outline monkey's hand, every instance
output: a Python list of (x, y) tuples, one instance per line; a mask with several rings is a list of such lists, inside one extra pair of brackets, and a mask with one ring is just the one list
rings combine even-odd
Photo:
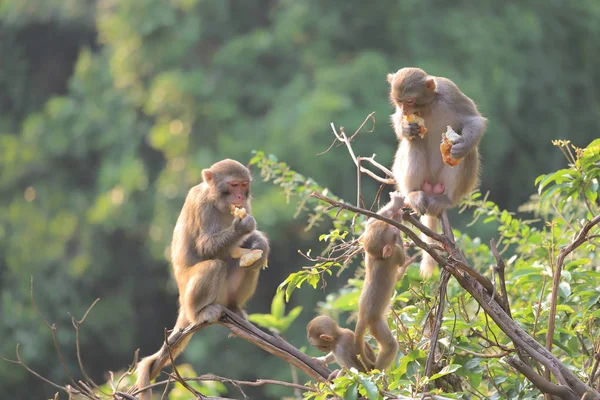
[(407, 122), (403, 120), (402, 127), (402, 131), (403, 135), (409, 139), (414, 139), (417, 137), (421, 137), (421, 128), (418, 123), (407, 123)]
[(244, 218), (234, 218), (233, 223), (233, 227), (236, 232), (242, 234), (247, 234), (253, 232), (256, 228), (256, 221), (251, 215), (247, 214)]
[(327, 356), (324, 356), (320, 357), (312, 357), (313, 360), (319, 363), (325, 367), (327, 367), (328, 363)]
[(328, 381), (331, 381), (341, 375), (344, 372), (340, 369), (336, 369), (338, 370), (334, 370), (328, 377)]
[(267, 256), (266, 256), (263, 251), (263, 255), (256, 261), (248, 266), (247, 268), (251, 269), (266, 268), (267, 266)]
[(474, 147), (472, 142), (463, 136), (460, 136), (454, 140), (451, 147), (450, 152), (452, 158), (457, 159), (461, 159), (465, 157)]

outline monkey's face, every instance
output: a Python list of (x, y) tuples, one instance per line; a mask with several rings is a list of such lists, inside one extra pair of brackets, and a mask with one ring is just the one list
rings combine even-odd
[(223, 180), (223, 182), (218, 186), (219, 196), (219, 200), (217, 206), (220, 211), (224, 213), (230, 213), (232, 206), (239, 207), (243, 207), (249, 210), (250, 190), (250, 181), (231, 177)]
[(435, 97), (435, 91), (436, 85), (433, 77), (429, 77), (423, 70), (415, 68), (403, 68), (396, 73), (388, 75), (388, 80), (390, 84), (390, 98), (393, 104), (400, 109), (403, 115), (415, 114), (421, 115), (426, 108), (431, 104)]
[(330, 335), (319, 335), (326, 338), (323, 339), (318, 337), (314, 337), (309, 335), (308, 339), (311, 345), (317, 348), (320, 352), (327, 353), (333, 350), (333, 341)]

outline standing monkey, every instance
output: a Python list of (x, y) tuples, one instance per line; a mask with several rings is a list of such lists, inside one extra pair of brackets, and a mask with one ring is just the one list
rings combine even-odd
[[(329, 364), (335, 360), (341, 367), (346, 369), (355, 368), (363, 373), (373, 368), (374, 352), (369, 344), (365, 343), (363, 348), (366, 348), (366, 352), (367, 358), (358, 359), (357, 355), (358, 351), (355, 345), (355, 334), (350, 329), (340, 328), (336, 322), (331, 318), (327, 316), (318, 316), (311, 320), (307, 326), (307, 337), (310, 343), (320, 351), (329, 354), (315, 359), (325, 364)], [(329, 375), (328, 381), (338, 376), (340, 371), (336, 370)]]
[[(237, 161), (225, 159), (202, 171), (203, 182), (189, 191), (175, 227), (171, 247), (171, 258), (174, 275), (179, 291), (179, 314), (172, 335), (189, 325), (217, 321), (220, 316), (220, 306), (224, 306), (245, 317), (243, 307), (255, 292), (261, 267), (265, 266), (270, 250), (266, 236), (256, 229), (255, 219), (250, 215), (250, 191), (251, 175), (249, 170)], [(169, 359), (160, 365), (154, 365), (164, 351), (160, 351), (141, 360), (138, 365), (137, 387), (141, 388), (149, 385), (151, 379), (155, 378)], [(245, 268), (240, 267), (239, 260), (231, 257), (231, 250), (238, 247), (263, 251), (261, 258)], [(192, 336), (188, 336), (171, 350), (173, 358), (179, 355), (187, 345)], [(242, 219), (231, 214), (233, 207), (244, 207), (248, 213)], [(140, 393), (140, 400), (151, 400), (151, 389)]]
[[(358, 306), (358, 317), (355, 330), (355, 345), (362, 358), (366, 357), (364, 346), (364, 339), (367, 327), (378, 343), (379, 351), (373, 367), (380, 370), (388, 369), (396, 357), (398, 349), (398, 344), (388, 325), (386, 314), (388, 310), (397, 280), (397, 276), (404, 273), (405, 265), (405, 255), (400, 230), (386, 222), (374, 219), (369, 219), (365, 232), (361, 238), (365, 251), (365, 277), (363, 289), (360, 296)], [(390, 193), (391, 201), (377, 213), (383, 216), (395, 220), (401, 220), (404, 198), (397, 192)]]
[[(390, 117), (399, 143), (393, 166), (393, 171), (398, 190), (405, 196), (406, 201), (414, 211), (423, 216), (421, 221), (432, 230), (438, 230), (438, 217), (443, 210), (455, 206), (477, 186), (479, 173), (479, 161), (478, 144), (486, 129), (487, 121), (478, 111), (474, 102), (468, 97), (448, 78), (430, 76), (420, 68), (403, 68), (392, 74), (388, 74), (387, 79), (390, 84), (390, 101), (395, 107), (395, 113)], [(461, 136), (453, 142), (449, 155), (462, 162), (454, 167), (444, 164), (440, 150), (441, 133), (446, 132), (448, 125)], [(424, 251), (420, 269), (422, 277), (429, 277), (435, 268), (435, 261)], [(428, 133), (423, 134), (421, 126), (405, 118), (414, 114), (422, 118)]]

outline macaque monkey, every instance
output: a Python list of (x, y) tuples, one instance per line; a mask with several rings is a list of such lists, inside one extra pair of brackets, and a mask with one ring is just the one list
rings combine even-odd
[[(397, 183), (397, 188), (414, 211), (423, 216), (420, 220), (432, 230), (438, 230), (438, 217), (443, 210), (455, 206), (477, 186), (479, 173), (479, 161), (478, 144), (486, 129), (487, 121), (479, 112), (474, 102), (468, 97), (448, 78), (430, 76), (420, 68), (402, 68), (395, 73), (387, 75), (387, 79), (390, 84), (390, 100), (395, 109), (391, 119), (399, 144), (392, 169)], [(453, 141), (450, 153), (451, 157), (462, 161), (454, 167), (444, 164), (440, 150), (441, 134), (446, 132), (448, 125), (461, 136)], [(435, 268), (436, 262), (424, 251), (420, 270), (422, 277), (429, 277)], [(409, 123), (405, 117), (415, 115), (422, 118), (427, 133), (423, 134), (421, 125), (413, 122)]]
[[(406, 268), (405, 261), (405, 253), (400, 232), (397, 228), (385, 222), (371, 218), (368, 222), (364, 233), (361, 237), (365, 251), (365, 277), (363, 289), (359, 299), (358, 308), (358, 317), (355, 330), (355, 345), (363, 359), (365, 355), (363, 344), (367, 327), (379, 345), (379, 351), (373, 367), (380, 370), (388, 369), (396, 357), (398, 349), (398, 344), (388, 325), (386, 316), (398, 277), (404, 274)], [(378, 212), (378, 214), (401, 222), (404, 199), (397, 191), (390, 194), (391, 201)]]
[[(246, 318), (243, 307), (255, 292), (261, 267), (265, 266), (270, 250), (266, 236), (256, 229), (256, 221), (250, 214), (250, 195), (251, 175), (249, 170), (237, 161), (225, 159), (202, 171), (203, 182), (190, 189), (174, 229), (171, 247), (171, 258), (174, 275), (179, 291), (179, 313), (172, 335), (191, 324), (211, 323), (220, 319), (220, 306), (224, 306)], [(151, 379), (155, 378), (168, 360), (162, 365), (154, 365), (165, 351), (161, 349), (156, 353), (141, 360), (137, 369), (138, 374), (137, 387), (141, 388), (149, 385)], [(247, 267), (240, 267), (240, 258), (231, 258), (231, 252), (238, 247), (245, 249), (262, 249), (262, 257)], [(176, 346), (171, 348), (173, 358), (181, 353), (191, 339), (189, 335)], [(235, 207), (245, 208), (247, 214), (242, 218), (232, 215)], [(140, 400), (151, 400), (151, 390), (140, 392)]]
[[(366, 372), (373, 368), (374, 353), (371, 347), (368, 343), (364, 343), (367, 357), (359, 360), (357, 356), (358, 352), (355, 346), (355, 335), (350, 329), (340, 328), (336, 322), (331, 318), (327, 316), (318, 316), (311, 320), (307, 326), (307, 338), (310, 343), (320, 351), (328, 354), (326, 356), (314, 358), (325, 365), (335, 361), (343, 368), (349, 369), (353, 367), (362, 372)], [(339, 375), (340, 369), (334, 371), (329, 375), (328, 380), (332, 380)]]

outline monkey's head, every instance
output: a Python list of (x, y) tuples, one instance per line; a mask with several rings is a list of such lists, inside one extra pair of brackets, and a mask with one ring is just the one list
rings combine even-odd
[(387, 80), (390, 85), (390, 100), (392, 104), (400, 108), (403, 115), (415, 114), (419, 115), (427, 107), (432, 103), (436, 95), (436, 85), (434, 77), (428, 75), (423, 69), (408, 67), (399, 70), (395, 73), (391, 73), (387, 75)]
[(251, 175), (249, 170), (243, 165), (235, 160), (225, 159), (214, 164), (209, 168), (202, 171), (203, 178), (204, 182), (208, 184), (210, 189), (210, 194), (218, 210), (224, 214), (230, 214), (232, 206), (243, 207), (250, 211), (250, 197)]
[(311, 345), (315, 347), (322, 352), (329, 352), (334, 349), (337, 341), (339, 327), (333, 319), (327, 316), (317, 316), (308, 323), (307, 328), (307, 338)]
[(396, 245), (400, 239), (400, 231), (395, 227), (383, 221), (375, 219), (370, 219), (367, 224), (366, 230), (359, 239), (363, 244), (364, 249), (369, 255), (378, 259), (385, 259), (392, 256)]

